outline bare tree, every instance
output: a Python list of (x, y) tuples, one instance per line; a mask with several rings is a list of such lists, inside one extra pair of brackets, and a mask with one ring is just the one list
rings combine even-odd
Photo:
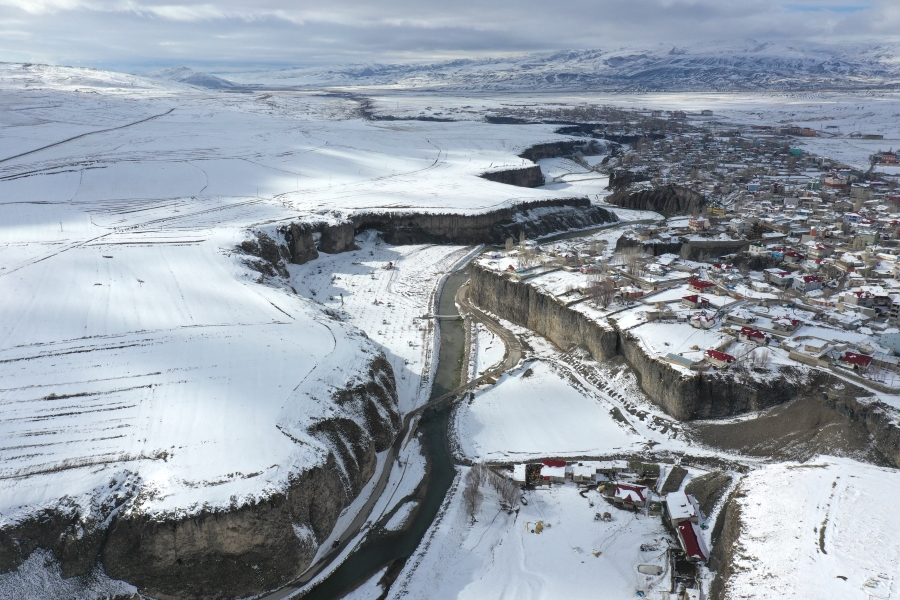
[(632, 275), (638, 275), (642, 270), (647, 254), (638, 246), (633, 246), (631, 247), (625, 248), (622, 254), (625, 270)]
[(607, 308), (613, 299), (615, 294), (615, 287), (612, 281), (608, 279), (598, 277), (590, 282), (588, 290), (588, 294), (594, 304), (600, 308)]
[(508, 252), (512, 250), (514, 245), (514, 241), (512, 237), (511, 236), (506, 238), (505, 245), (505, 250)]
[(509, 479), (489, 469), (485, 469), (489, 485), (500, 495), (501, 504), (506, 506), (507, 510), (512, 510), (518, 503), (521, 498), (521, 491), (517, 485)]
[(479, 476), (470, 469), (465, 478), (465, 487), (462, 495), (466, 512), (474, 522), (476, 513), (481, 503), (482, 495), (479, 488)]
[(771, 362), (771, 357), (768, 348), (757, 348), (751, 352), (751, 361), (754, 368), (765, 368)]

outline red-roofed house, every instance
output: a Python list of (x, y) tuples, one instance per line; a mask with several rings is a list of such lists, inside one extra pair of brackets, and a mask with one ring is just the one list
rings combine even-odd
[(736, 359), (732, 356), (722, 352), (712, 349), (710, 349), (705, 352), (704, 357), (705, 360), (718, 368), (724, 368), (734, 363)]
[(705, 309), (709, 307), (709, 301), (707, 298), (695, 294), (682, 297), (682, 305), (683, 305), (689, 308), (698, 309)]
[(688, 289), (693, 292), (700, 293), (704, 293), (710, 288), (714, 287), (716, 285), (712, 282), (704, 281), (692, 279), (687, 282), (688, 284)]
[(708, 552), (699, 529), (695, 524), (688, 521), (683, 521), (677, 525), (678, 537), (687, 559), (691, 561), (704, 562), (707, 560)]
[(647, 487), (641, 485), (621, 483), (617, 483), (615, 494), (613, 500), (619, 506), (625, 508), (634, 509), (643, 508), (648, 498)]
[(806, 275), (808, 276), (803, 276), (795, 277), (793, 283), (793, 288), (799, 291), (806, 293), (821, 289), (823, 284), (822, 280), (816, 276)]
[(715, 326), (715, 316), (702, 311), (690, 318), (689, 323), (692, 327), (705, 330), (710, 329)]
[(785, 317), (780, 317), (772, 320), (774, 329), (782, 331), (794, 331), (801, 325), (801, 321), (796, 319), (792, 319)]
[(758, 345), (766, 345), (769, 341), (767, 336), (762, 332), (750, 327), (742, 327), (739, 336), (740, 341), (754, 343)]
[(843, 366), (863, 373), (867, 371), (873, 359), (871, 356), (864, 355), (848, 351), (846, 351), (842, 356), (838, 358), (839, 363)]

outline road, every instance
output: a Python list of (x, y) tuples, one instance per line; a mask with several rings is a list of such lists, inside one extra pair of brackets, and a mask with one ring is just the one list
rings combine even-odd
[(388, 452), (379, 477), (370, 496), (357, 515), (340, 537), (340, 543), (293, 581), (276, 591), (261, 597), (260, 600), (282, 600), (295, 594), (309, 582), (337, 559), (365, 528), (376, 504), (384, 491), (396, 460), (407, 439), (414, 434), (418, 416), (426, 409), (446, 401), (463, 396), (467, 392), (481, 385), (494, 382), (502, 373), (515, 367), (521, 361), (523, 354), (522, 346), (515, 334), (501, 325), (498, 321), (483, 312), (469, 302), (468, 295), (469, 282), (465, 282), (457, 291), (456, 301), (463, 311), (476, 321), (481, 323), (502, 340), (506, 347), (504, 360), (487, 371), (481, 376), (445, 394), (422, 405), (405, 416), (402, 428)]

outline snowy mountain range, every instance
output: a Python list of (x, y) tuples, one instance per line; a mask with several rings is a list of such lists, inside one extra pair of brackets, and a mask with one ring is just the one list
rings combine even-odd
[(752, 40), (740, 43), (702, 44), (686, 47), (666, 45), (624, 47), (619, 49), (571, 50), (510, 57), (467, 59), (421, 64), (359, 64), (336, 67), (304, 67), (246, 72), (224, 72), (208, 75), (185, 69), (171, 69), (163, 74), (165, 78), (201, 86), (221, 88), (230, 85), (260, 87), (386, 86), (422, 90), (584, 90), (631, 91), (689, 91), (889, 89), (900, 85), (900, 44), (831, 44), (758, 42)]

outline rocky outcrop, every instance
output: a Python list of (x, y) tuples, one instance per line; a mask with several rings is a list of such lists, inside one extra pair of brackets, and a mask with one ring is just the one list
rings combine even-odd
[(65, 577), (88, 574), (99, 561), (110, 576), (137, 585), (142, 593), (162, 599), (201, 599), (245, 597), (276, 587), (300, 574), (311, 562), (321, 542), (328, 537), (342, 510), (349, 505), (376, 470), (376, 453), (388, 449), (401, 425), (393, 372), (383, 354), (372, 361), (367, 378), (336, 392), (336, 402), (353, 418), (322, 419), (310, 432), (330, 449), (323, 463), (292, 475), (285, 488), (258, 501), (227, 507), (210, 507), (189, 515), (145, 514), (140, 509), (140, 480), (135, 475), (110, 484), (120, 487), (104, 495), (106, 506), (95, 506), (91, 515), (80, 514), (74, 503), (64, 504), (0, 530), (0, 573), (15, 569), (37, 548), (49, 549), (60, 562)]
[(545, 182), (540, 166), (535, 165), (529, 167), (486, 172), (479, 176), (494, 182), (523, 187), (533, 188), (542, 186)]
[(322, 232), (320, 244), (321, 251), (330, 254), (334, 254), (354, 250), (358, 248), (355, 242), (356, 227), (353, 222), (348, 221), (332, 225), (327, 225), (322, 228)]
[(749, 247), (750, 242), (746, 240), (698, 240), (692, 239), (683, 245), (679, 253), (680, 257), (686, 260), (699, 261), (707, 261), (728, 255), (737, 254)]
[(714, 471), (704, 475), (692, 477), (685, 487), (685, 492), (693, 496), (697, 501), (704, 515), (711, 515), (713, 510), (732, 482), (732, 476), (728, 473), (724, 471)]
[(272, 238), (264, 232), (257, 232), (255, 240), (251, 239), (243, 241), (238, 247), (242, 252), (248, 255), (248, 259), (244, 260), (244, 264), (254, 270), (271, 277), (278, 275), (287, 277), (288, 273), (284, 263), (291, 261), (292, 257), (288, 246), (279, 244)]
[(577, 152), (581, 152), (586, 155), (597, 154), (593, 148), (597, 148), (596, 143), (592, 140), (571, 140), (565, 141), (553, 142), (535, 145), (528, 148), (521, 153), (518, 157), (535, 162), (542, 159), (562, 157), (563, 156), (571, 156)]
[(879, 401), (862, 400), (851, 394), (828, 391), (824, 395), (824, 403), (840, 414), (856, 422), (864, 424), (873, 441), (875, 447), (889, 460), (900, 468), (900, 411)]
[(605, 201), (626, 209), (654, 211), (669, 215), (682, 214), (697, 214), (705, 206), (706, 200), (702, 194), (686, 187), (672, 184), (658, 187), (651, 187), (640, 184), (635, 186), (624, 187), (613, 192)]
[(291, 261), (295, 264), (302, 264), (318, 258), (318, 254), (313, 236), (314, 230), (310, 225), (302, 223), (292, 223), (285, 236), (290, 251)]
[(734, 572), (735, 557), (740, 550), (739, 545), (740, 536), (743, 525), (741, 518), (741, 508), (738, 500), (745, 495), (739, 486), (730, 494), (716, 520), (711, 537), (712, 547), (708, 568), (716, 573), (715, 577), (711, 583), (708, 596), (710, 600), (723, 600), (725, 596), (725, 589), (726, 583)]
[(653, 238), (646, 240), (641, 240), (627, 233), (619, 237), (616, 242), (615, 252), (622, 252), (628, 248), (639, 247), (642, 252), (652, 256), (660, 256), (664, 254), (679, 254), (684, 244), (680, 239), (675, 239), (668, 241), (664, 241), (657, 238)]
[(608, 188), (612, 190), (618, 190), (625, 189), (634, 184), (643, 182), (650, 181), (651, 177), (648, 173), (642, 170), (617, 169), (613, 169), (610, 174), (609, 179)]
[[(355, 249), (354, 236), (366, 230), (372, 229), (379, 230), (387, 243), (400, 245), (408, 244), (443, 243), (466, 245), (486, 243), (501, 244), (510, 236), (517, 238), (523, 231), (529, 239), (555, 232), (587, 228), (617, 221), (615, 214), (601, 207), (592, 205), (588, 198), (570, 198), (527, 202), (483, 213), (470, 214), (426, 213), (359, 213), (340, 223), (293, 224), (285, 234), (291, 248), (292, 261), (299, 264), (308, 260), (311, 253), (308, 246), (314, 233), (322, 234), (318, 250), (328, 253), (336, 253)], [(302, 243), (298, 242), (299, 231), (305, 235)]]
[(493, 271), (474, 265), (470, 272), (469, 294), (474, 303), (514, 323), (528, 328), (546, 337), (563, 349), (577, 344), (585, 346), (596, 360), (605, 360), (617, 354), (618, 333), (612, 328), (595, 322), (568, 308), (554, 297), (543, 293), (533, 287), (503, 276)]

